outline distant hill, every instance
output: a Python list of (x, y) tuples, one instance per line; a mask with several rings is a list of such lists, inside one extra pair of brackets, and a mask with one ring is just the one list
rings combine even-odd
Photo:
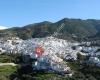
[(46, 21), (38, 23), (32, 24), (27, 25), (20, 28), (18, 27), (16, 27), (4, 30), (0, 30), (0, 33), (6, 33), (6, 35), (0, 34), (0, 37), (9, 36), (17, 36), (21, 38), (22, 39), (28, 39), (34, 37), (32, 38), (40, 37), (44, 37), (49, 36), (54, 33), (61, 24), (64, 23), (65, 25), (61, 31), (59, 33), (57, 37), (59, 38), (68, 39), (82, 40), (82, 39), (86, 40), (84, 39), (100, 39), (100, 20), (89, 19), (85, 20), (79, 19), (73, 19), (65, 18), (61, 20), (54, 23)]
[(0, 30), (3, 30), (8, 28), (4, 26), (0, 26)]

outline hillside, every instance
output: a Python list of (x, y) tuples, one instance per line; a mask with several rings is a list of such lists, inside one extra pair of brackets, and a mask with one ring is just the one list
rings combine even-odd
[(17, 36), (21, 38), (22, 39), (34, 38), (40, 37), (44, 37), (49, 36), (54, 33), (61, 24), (64, 23), (65, 25), (61, 31), (59, 33), (57, 37), (59, 38), (68, 39), (73, 39), (77, 40), (93, 38), (100, 38), (100, 20), (89, 19), (87, 20), (75, 19), (71, 19), (65, 18), (61, 20), (54, 23), (46, 21), (38, 23), (32, 24), (27, 25), (20, 28), (18, 27), (16, 27), (4, 30), (0, 30), (0, 37), (9, 36)]

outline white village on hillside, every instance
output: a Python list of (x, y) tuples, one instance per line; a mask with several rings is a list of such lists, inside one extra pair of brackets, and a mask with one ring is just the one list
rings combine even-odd
[[(74, 42), (66, 40), (56, 38), (55, 36), (57, 36), (57, 35), (62, 28), (63, 28), (64, 24), (63, 24), (57, 29), (58, 30), (54, 32), (54, 34), (48, 37), (42, 38), (33, 38), (25, 40), (23, 40), (17, 37), (12, 37), (0, 38), (0, 54), (4, 53), (11, 54), (11, 53), (15, 54), (19, 53), (23, 55), (24, 62), (25, 62), (29, 63), (28, 62), (30, 58), (32, 59), (36, 59), (36, 61), (32, 63), (32, 65), (33, 69), (38, 70), (45, 70), (58, 72), (67, 73), (67, 75), (71, 76), (73, 73), (73, 72), (70, 68), (66, 63), (65, 61), (69, 60), (73, 61), (77, 60), (77, 54), (79, 53), (84, 56), (88, 56), (87, 55), (91, 56), (88, 61), (89, 63), (93, 63), (97, 65), (98, 66), (100, 66), (100, 59), (97, 57), (100, 56), (100, 50), (99, 52), (100, 47), (95, 46), (91, 47), (90, 45), (92, 44), (89, 42), (80, 42), (74, 41)], [(36, 49), (37, 47), (37, 51), (35, 51)]]
[[(82, 44), (87, 43), (85, 42), (81, 43), (77, 42), (70, 42), (66, 40), (60, 39), (53, 37), (37, 38), (30, 39), (26, 40), (23, 40), (17, 37), (8, 37), (8, 39), (0, 38), (0, 54), (3, 53), (15, 53), (13, 54), (22, 53), (24, 55), (30, 56), (30, 58), (35, 59), (36, 59), (38, 60), (34, 62), (32, 66), (36, 68), (35, 69), (39, 70), (43, 69), (48, 70), (52, 70), (54, 71), (67, 73), (68, 75), (72, 75), (72, 71), (71, 71), (70, 67), (65, 64), (64, 60), (77, 60), (77, 53), (80, 53), (82, 55), (91, 55), (90, 60), (89, 58), (89, 62), (91, 62), (97, 64), (97, 66), (100, 66), (100, 61), (97, 56), (99, 56), (100, 54), (100, 52), (98, 52), (96, 51), (100, 48), (98, 47), (91, 47), (79, 46)], [(35, 53), (34, 50), (34, 49), (39, 46), (41, 46), (44, 50), (44, 52), (40, 56)], [(25, 57), (25, 62), (27, 58), (28, 61), (28, 56), (26, 59)], [(87, 42), (88, 45), (91, 43)]]

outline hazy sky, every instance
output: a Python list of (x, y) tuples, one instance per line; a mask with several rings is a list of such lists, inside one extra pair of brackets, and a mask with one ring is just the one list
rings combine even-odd
[(21, 26), (32, 23), (46, 21), (50, 21), (54, 22), (59, 20), (65, 17), (70, 18), (77, 18), (88, 19), (86, 18), (100, 19), (100, 0), (0, 0), (0, 26), (9, 26), (7, 27), (12, 26), (12, 27), (15, 26)]

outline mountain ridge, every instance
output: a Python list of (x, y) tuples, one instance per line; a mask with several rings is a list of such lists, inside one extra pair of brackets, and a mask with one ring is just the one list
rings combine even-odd
[(36, 38), (40, 37), (44, 37), (49, 36), (55, 32), (59, 26), (61, 26), (62, 23), (66, 24), (65, 25), (61, 31), (59, 33), (57, 37), (59, 38), (68, 39), (68, 38), (77, 40), (91, 38), (89, 37), (94, 38), (99, 38), (100, 40), (100, 20), (90, 19), (85, 20), (79, 19), (73, 19), (65, 18), (63, 19), (58, 21), (54, 23), (47, 21), (42, 22), (38, 23), (31, 24), (21, 27), (17, 27), (4, 30), (0, 30), (0, 34), (2, 32), (6, 32), (9, 34), (7, 35), (12, 34), (14, 36), (20, 37), (22, 39)]

